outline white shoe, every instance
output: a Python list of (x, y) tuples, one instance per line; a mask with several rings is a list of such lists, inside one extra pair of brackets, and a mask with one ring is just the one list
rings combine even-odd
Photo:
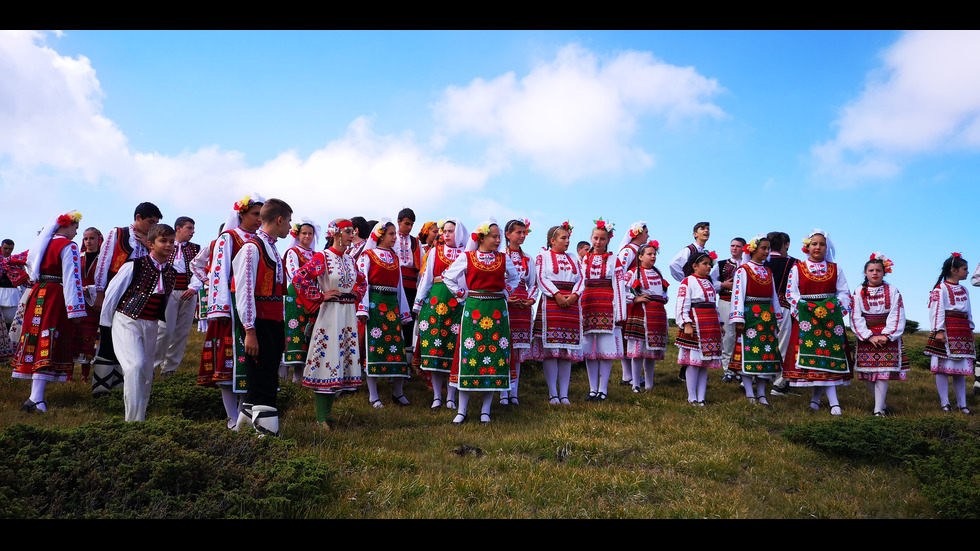
[(252, 409), (252, 424), (258, 432), (260, 437), (267, 435), (279, 437), (280, 433), (279, 431), (278, 412), (276, 408), (269, 406), (255, 405)]

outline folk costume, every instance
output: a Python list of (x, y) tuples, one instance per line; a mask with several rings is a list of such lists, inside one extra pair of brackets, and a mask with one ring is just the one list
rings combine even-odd
[[(233, 387), (235, 392), (245, 392), (241, 410), (251, 415), (251, 423), (260, 433), (278, 436), (279, 432), (277, 401), (279, 364), (285, 348), (284, 298), (285, 290), (285, 276), (282, 258), (276, 247), (276, 238), (259, 229), (254, 236), (243, 245), (233, 261), (234, 274), (235, 310), (238, 316), (239, 331), (243, 339), (242, 354), (244, 361), (235, 362)], [(258, 347), (257, 358), (244, 353), (244, 334), (249, 329), (254, 329)]]
[(162, 376), (166, 377), (177, 371), (181, 363), (198, 304), (196, 295), (193, 299), (183, 300), (182, 295), (189, 290), (198, 294), (203, 287), (203, 280), (196, 278), (190, 265), (200, 252), (201, 246), (191, 242), (175, 242), (169, 262), (176, 274), (175, 284), (167, 299), (165, 319), (159, 325), (154, 364), (159, 367)]
[[(444, 272), (463, 254), (464, 246), (452, 247), (439, 242), (425, 256), (425, 261), (413, 309), (418, 314), (414, 332), (416, 344), (414, 358), (419, 364), (419, 368), (430, 373), (434, 397), (433, 408), (439, 407), (435, 401), (442, 401), (442, 387), (448, 380), (456, 356), (462, 306), (461, 302), (448, 287), (443, 277)], [(465, 226), (456, 218), (450, 218), (445, 221), (455, 225), (454, 234), (458, 240), (469, 239)], [(447, 402), (455, 402), (455, 387), (449, 386), (447, 390)]]
[[(664, 359), (667, 344), (668, 322), (665, 306), (668, 300), (667, 290), (669, 285), (655, 266), (649, 269), (639, 266), (628, 272), (626, 283), (628, 307), (628, 313), (623, 333), (626, 340), (625, 356), (631, 360), (631, 380), (634, 391), (638, 392), (640, 380), (645, 381), (645, 390), (653, 389), (655, 362)], [(647, 302), (635, 302), (637, 297), (647, 297)]]
[[(735, 273), (746, 259), (742, 258), (731, 258), (716, 263), (713, 269), (712, 276), (715, 282), (718, 293), (718, 299), (717, 306), (719, 318), (723, 328), (722, 345), (722, 363), (727, 366), (731, 360), (735, 347), (735, 328), (730, 318), (733, 309), (732, 300)], [(724, 289), (721, 284), (730, 279), (732, 280), (733, 289)]]
[[(793, 317), (788, 314), (790, 306), (786, 295), (787, 283), (791, 269), (799, 260), (791, 256), (783, 256), (780, 252), (771, 251), (768, 259), (764, 264), (773, 274), (776, 292), (779, 299), (780, 306), (784, 313), (778, 325), (778, 342), (780, 355), (785, 360), (788, 354)], [(779, 388), (788, 388), (788, 384), (781, 375), (775, 380), (774, 387)]]
[[(409, 304), (414, 304), (416, 299), (419, 275), (422, 267), (422, 249), (419, 239), (411, 234), (403, 235), (396, 229), (396, 241), (392, 250), (397, 259), (400, 271), (403, 291)], [(410, 359), (414, 351), (414, 343), (412, 339), (413, 324), (402, 328), (405, 350)], [(414, 323), (415, 317), (410, 309), (408, 313)]]
[[(286, 349), (283, 361), (286, 369), (294, 368), (293, 382), (299, 382), (305, 368), (310, 337), (310, 329), (315, 321), (316, 309), (311, 313), (300, 306), (297, 299), (297, 292), (292, 281), (302, 267), (312, 260), (320, 232), (320, 227), (304, 217), (299, 224), (295, 224), (290, 233), (290, 239), (283, 260), (286, 277), (287, 287), (285, 299)], [(314, 228), (313, 247), (308, 249), (299, 244), (299, 231), (305, 224)], [(284, 370), (282, 376), (288, 375)]]
[(401, 325), (412, 323), (411, 312), (403, 287), (403, 279), (399, 260), (393, 250), (378, 248), (378, 238), (384, 234), (386, 226), (393, 223), (388, 219), (382, 219), (375, 227), (363, 252), (358, 259), (358, 269), (367, 281), (368, 289), (358, 306), (357, 315), (365, 321), (366, 374), (368, 378), (369, 399), (374, 407), (384, 407), (377, 394), (377, 378), (393, 378), (393, 400), (402, 406), (408, 403), (402, 392), (404, 379), (409, 377), (409, 367)]
[(669, 269), (672, 276), (677, 282), (682, 282), (685, 278), (684, 271), (684, 267), (692, 255), (705, 251), (705, 246), (696, 243), (692, 243), (683, 248), (671, 261), (669, 265)]
[(201, 282), (201, 287), (197, 292), (196, 308), (194, 317), (197, 323), (198, 332), (207, 333), (207, 314), (209, 290), (208, 278), (209, 266), (211, 255), (211, 250), (215, 242), (215, 240), (201, 247), (199, 253), (190, 261), (190, 269), (195, 280)]
[[(533, 330), (533, 306), (526, 308), (509, 302), (508, 306), (511, 335), (511, 362), (512, 384), (509, 391), (500, 393), (501, 403), (512, 405), (519, 405), (518, 394), (521, 366), (523, 361), (531, 357), (531, 346)], [(521, 248), (513, 249), (509, 244), (506, 249), (506, 253), (517, 270), (519, 277), (518, 283), (509, 296), (513, 299), (536, 300), (538, 296), (535, 259), (525, 254)], [(530, 223), (527, 219), (523, 219), (524, 226), (530, 234)]]
[[(674, 343), (679, 349), (677, 364), (696, 368), (696, 377), (689, 369), (686, 378), (690, 403), (704, 404), (707, 380), (707, 369), (722, 368), (721, 328), (716, 307), (717, 293), (714, 284), (709, 277), (700, 277), (692, 274), (681, 281), (675, 307), (675, 317), (678, 328), (678, 335)], [(683, 328), (687, 322), (693, 326), (693, 335), (686, 335)]]
[[(114, 228), (108, 235), (101, 247), (94, 277), (96, 291), (104, 293), (108, 285), (127, 260), (140, 258), (149, 254), (144, 244), (138, 239), (135, 225), (131, 224), (127, 227)], [(100, 326), (99, 346), (92, 368), (92, 391), (93, 397), (103, 396), (113, 389), (123, 385), (123, 374), (114, 349), (111, 328)]]
[[(642, 241), (644, 232), (648, 232), (647, 223), (643, 221), (637, 221), (630, 225), (619, 246), (617, 258), (624, 281), (630, 270), (635, 270), (639, 265), (637, 254), (642, 243), (635, 242), (638, 238)], [(627, 353), (621, 359), (622, 376), (621, 384), (627, 384), (635, 387), (632, 380), (633, 369), (632, 360)], [(643, 365), (640, 361), (639, 372), (643, 372)], [(628, 347), (629, 343), (624, 341), (624, 350)]]
[[(952, 283), (945, 278), (930, 292), (929, 311), (931, 334), (924, 353), (930, 357), (930, 369), (936, 376), (937, 389), (940, 395), (941, 404), (945, 410), (949, 410), (948, 385), (948, 376), (952, 378), (958, 407), (962, 410), (966, 409), (965, 377), (972, 373), (976, 355), (973, 331), (975, 327), (972, 317), (969, 294), (966, 287), (957, 283)], [(942, 343), (934, 337), (938, 331), (945, 331), (945, 339)]]
[(74, 367), (71, 352), (72, 319), (84, 317), (86, 312), (82, 286), (78, 247), (70, 238), (54, 232), (78, 223), (82, 215), (74, 211), (53, 218), (39, 234), (29, 251), (26, 268), (29, 279), (35, 282), (26, 300), (26, 312), (16, 354), (12, 362), (13, 378), (32, 379), (31, 396), (21, 408), (26, 411), (45, 411), (44, 390), (48, 381), (66, 381), (68, 372)]
[[(735, 272), (731, 303), (730, 323), (734, 334), (736, 322), (743, 324), (742, 334), (737, 337), (728, 366), (729, 371), (741, 375), (748, 400), (767, 404), (765, 397), (765, 381), (777, 379), (782, 370), (782, 359), (778, 347), (778, 324), (783, 315), (775, 287), (775, 280), (771, 271), (763, 265), (750, 259)], [(747, 243), (746, 247), (754, 251), (764, 236), (760, 236)]]
[[(626, 317), (625, 278), (617, 256), (610, 252), (600, 253), (588, 252), (583, 260), (581, 267), (584, 280), (583, 292), (581, 296), (583, 336), (583, 353), (586, 363), (590, 387), (589, 400), (605, 400), (608, 392), (608, 382), (611, 371), (612, 359), (623, 359), (623, 337), (620, 325)], [(599, 218), (594, 228), (608, 231), (611, 238), (614, 230), (614, 225)]]
[(113, 347), (123, 373), (123, 390), (126, 422), (144, 421), (151, 390), (159, 326), (159, 322), (166, 323), (167, 303), (176, 283), (177, 274), (169, 262), (159, 263), (150, 255), (125, 262), (106, 289), (100, 321), (101, 328), (112, 333)]
[(9, 328), (13, 323), (28, 280), (26, 265), (28, 253), (25, 252), (7, 257), (0, 256), (0, 362), (13, 356), (16, 351), (17, 343), (9, 335)]
[(471, 392), (486, 392), (480, 420), (488, 423), (492, 392), (511, 388), (511, 333), (506, 297), (518, 284), (520, 275), (509, 256), (499, 251), (481, 251), (478, 245), (480, 238), (486, 239), (496, 221), (491, 218), (481, 224), (467, 240), (464, 252), (443, 274), (443, 281), (455, 298), (463, 302), (459, 334), (456, 338), (456, 353), (448, 383), (459, 391), (459, 407), (455, 423), (465, 419), (469, 397)]

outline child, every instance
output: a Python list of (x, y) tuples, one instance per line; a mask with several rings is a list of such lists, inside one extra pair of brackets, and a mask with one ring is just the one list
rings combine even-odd
[(99, 325), (112, 332), (114, 349), (123, 373), (123, 385), (126, 422), (144, 421), (151, 390), (157, 341), (158, 322), (166, 322), (167, 301), (174, 288), (177, 274), (169, 262), (174, 248), (175, 230), (166, 224), (157, 224), (150, 228), (146, 236), (149, 255), (128, 261), (120, 268), (106, 289)]
[[(688, 245), (679, 252), (672, 260), (669, 265), (669, 269), (672, 276), (676, 281), (680, 282), (690, 274), (685, 274), (685, 267), (688, 263), (693, 255), (701, 252), (705, 252), (706, 243), (710, 236), (710, 224), (707, 222), (698, 222), (693, 229), (694, 243)], [(685, 380), (686, 374), (686, 365), (682, 364), (679, 369), (678, 377), (682, 380)], [(715, 292), (717, 293), (719, 289), (716, 282), (716, 287)]]
[(166, 321), (160, 324), (154, 364), (159, 366), (162, 379), (174, 374), (181, 364), (197, 306), (197, 294), (204, 285), (201, 280), (193, 276), (191, 264), (202, 248), (189, 240), (195, 235), (195, 221), (189, 217), (181, 216), (176, 219), (175, 224), (176, 236), (172, 254), (169, 261), (176, 274), (175, 286), (166, 303)]
[[(421, 258), (422, 249), (418, 238), (410, 234), (416, 220), (414, 211), (407, 207), (399, 211), (397, 218), (397, 237), (392, 249), (398, 260), (401, 273), (403, 291), (409, 304), (414, 304), (416, 298), (419, 273), (422, 267)], [(414, 349), (412, 338), (413, 325), (407, 325), (402, 328), (406, 355), (411, 365)], [(407, 312), (414, 323), (415, 317), (412, 311)]]
[(974, 326), (967, 288), (958, 283), (968, 277), (968, 263), (959, 253), (954, 253), (943, 262), (941, 274), (930, 294), (929, 310), (932, 333), (926, 347), (925, 353), (931, 357), (931, 371), (936, 374), (936, 385), (940, 396), (941, 410), (951, 411), (948, 395), (948, 378), (952, 379), (958, 407), (962, 413), (972, 414), (966, 405), (965, 377), (972, 372), (976, 354), (973, 335)]
[(99, 251), (103, 242), (103, 237), (100, 231), (93, 227), (84, 230), (82, 244), (83, 253), (80, 257), (80, 263), (84, 295), (86, 302), (86, 316), (80, 320), (73, 329), (73, 356), (81, 365), (81, 382), (89, 382), (89, 376), (99, 342), (99, 311), (95, 310), (94, 306), (97, 295), (94, 282), (94, 275)]
[(272, 197), (263, 204), (260, 211), (262, 226), (243, 246), (233, 260), (235, 292), (235, 304), (244, 338), (244, 386), (238, 364), (235, 370), (235, 391), (246, 390), (241, 410), (251, 414), (250, 422), (261, 435), (279, 436), (277, 401), (279, 364), (284, 351), (285, 341), (284, 306), (285, 280), (282, 258), (275, 245), (277, 239), (288, 237), (291, 226), (292, 208), (283, 201)]
[(299, 224), (295, 224), (290, 231), (290, 241), (283, 259), (287, 287), (285, 300), (286, 348), (283, 367), (280, 374), (284, 379), (288, 374), (288, 369), (293, 368), (293, 382), (298, 383), (302, 381), (302, 374), (306, 364), (309, 342), (309, 329), (315, 321), (316, 309), (311, 313), (303, 309), (297, 301), (297, 292), (293, 284), (293, 280), (298, 271), (313, 258), (321, 228), (308, 218), (303, 218)]
[(679, 327), (678, 336), (674, 344), (679, 348), (678, 365), (687, 366), (686, 375), (689, 403), (704, 407), (707, 379), (707, 370), (721, 368), (721, 330), (716, 308), (716, 291), (710, 275), (715, 258), (704, 252), (695, 252), (684, 266), (684, 273), (689, 275), (682, 281), (679, 289), (675, 311), (675, 318)]
[(902, 298), (897, 288), (884, 282), (884, 275), (892, 272), (892, 262), (880, 253), (873, 253), (864, 266), (865, 280), (859, 289), (855, 290), (852, 298), (851, 327), (857, 337), (855, 368), (859, 379), (866, 381), (875, 398), (874, 415), (880, 417), (887, 415), (886, 398), (889, 380), (905, 380), (910, 364), (906, 355), (902, 339), (906, 321)]
[[(618, 262), (621, 267), (624, 278), (629, 271), (638, 268), (638, 250), (650, 239), (646, 221), (637, 221), (630, 225), (627, 232), (620, 244), (617, 255)], [(627, 354), (621, 359), (622, 375), (620, 384), (627, 386), (640, 386), (640, 381), (633, 382), (631, 378), (633, 373), (632, 360)], [(643, 368), (642, 364), (638, 368)], [(624, 350), (626, 346), (624, 342)]]
[(518, 392), (521, 364), (530, 354), (532, 335), (532, 309), (538, 295), (534, 260), (523, 252), (522, 246), (530, 231), (530, 222), (526, 219), (512, 219), (505, 225), (505, 233), (507, 247), (506, 252), (517, 270), (520, 277), (519, 283), (508, 296), (507, 302), (511, 333), (511, 374), (512, 384), (510, 390), (499, 393), (501, 405), (519, 406)]
[(608, 245), (613, 235), (615, 225), (601, 219), (596, 221), (590, 237), (592, 244), (581, 265), (585, 284), (581, 300), (583, 324), (583, 352), (586, 362), (590, 388), (586, 401), (604, 401), (607, 396), (612, 360), (623, 358), (621, 322), (625, 319), (626, 300), (624, 290), (624, 277), (616, 256), (608, 251)]
[(632, 392), (641, 393), (640, 381), (644, 381), (643, 390), (652, 390), (654, 382), (654, 370), (656, 361), (664, 359), (666, 349), (668, 324), (665, 306), (668, 300), (666, 292), (669, 285), (655, 265), (660, 244), (656, 241), (652, 241), (645, 245), (641, 245), (637, 252), (639, 263), (637, 267), (629, 271), (626, 281), (627, 299), (630, 303), (629, 312), (623, 332), (626, 342), (625, 356), (630, 362), (631, 370)]
[[(731, 302), (734, 283), (735, 272), (743, 263), (743, 249), (746, 243), (746, 239), (739, 237), (734, 237), (730, 243), (730, 258), (716, 264), (713, 275), (718, 287), (718, 306), (719, 318), (723, 327), (723, 337), (722, 342), (723, 352), (722, 363), (727, 366), (731, 360), (735, 345), (735, 328), (730, 319), (732, 308)], [(734, 378), (729, 370), (724, 370), (723, 382), (731, 382)]]

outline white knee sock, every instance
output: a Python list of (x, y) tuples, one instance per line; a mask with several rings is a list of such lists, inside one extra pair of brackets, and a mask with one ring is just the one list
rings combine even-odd
[(936, 384), (940, 399), (941, 406), (949, 406), (948, 387), (948, 376), (944, 374), (936, 374)]
[(35, 403), (37, 408), (43, 412), (47, 412), (46, 404), (44, 401), (45, 390), (47, 381), (39, 379), (33, 379), (31, 387), (30, 401)]
[(686, 381), (688, 392), (688, 402), (697, 402), (698, 400), (697, 396), (698, 380), (694, 374), (696, 368), (688, 365)]
[(238, 398), (232, 389), (230, 385), (220, 385), (219, 387), (224, 408), (229, 419), (233, 419), (237, 421), (239, 414), (239, 405)]
[(708, 376), (708, 367), (701, 367), (697, 369), (698, 393), (698, 402), (705, 402), (706, 389)]
[(433, 371), (431, 374), (431, 379), (433, 390), (433, 400), (441, 400), (442, 396), (442, 387), (443, 387), (446, 375), (441, 372), (437, 372)]
[(965, 390), (966, 386), (965, 375), (952, 375), (953, 382), (954, 394), (956, 397), (958, 407), (962, 409), (966, 407), (966, 394)]
[(877, 380), (874, 385), (875, 407), (874, 412), (876, 413), (884, 411), (886, 407), (886, 398), (888, 387), (888, 380)]
[(586, 366), (590, 389), (590, 393), (597, 393), (600, 381), (600, 360), (586, 359)]
[(558, 360), (558, 382), (559, 398), (567, 398), (570, 384), (571, 360)]
[(608, 394), (608, 383), (611, 376), (611, 372), (612, 360), (606, 359), (601, 359), (599, 362), (599, 382), (598, 389), (600, 393)]
[(369, 402), (373, 404), (379, 400), (378, 385), (377, 377), (366, 377), (367, 381), (367, 385), (369, 392)]
[(558, 397), (557, 383), (558, 375), (558, 360), (553, 358), (543, 359), (543, 369), (549, 393), (549, 398)]

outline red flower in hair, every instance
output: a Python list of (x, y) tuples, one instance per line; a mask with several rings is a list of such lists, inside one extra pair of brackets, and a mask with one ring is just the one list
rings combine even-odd
[(710, 251), (708, 254), (709, 257), (713, 260), (717, 260), (718, 256), (714, 251)]
[(961, 253), (955, 252), (951, 253), (951, 256), (954, 257), (958, 258), (961, 257)]

